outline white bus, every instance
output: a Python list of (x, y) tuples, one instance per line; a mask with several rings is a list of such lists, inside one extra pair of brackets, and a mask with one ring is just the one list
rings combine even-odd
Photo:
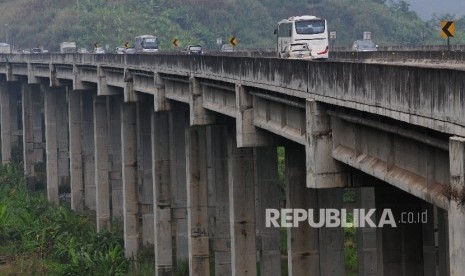
[(275, 32), (277, 35), (277, 47), (278, 57), (288, 57), (292, 47), (294, 45), (306, 43), (311, 51), (312, 58), (319, 59), (324, 59), (328, 58), (329, 50), (328, 29), (326, 20), (314, 16), (306, 15), (294, 16), (280, 21)]
[(157, 37), (152, 35), (142, 35), (136, 37), (134, 46), (136, 53), (153, 53), (158, 52), (159, 45), (159, 41)]

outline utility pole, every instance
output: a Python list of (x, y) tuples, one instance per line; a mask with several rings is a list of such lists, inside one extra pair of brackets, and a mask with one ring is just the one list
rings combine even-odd
[(6, 41), (4, 42), (8, 43), (8, 28), (9, 24), (4, 24), (5, 30), (5, 39)]

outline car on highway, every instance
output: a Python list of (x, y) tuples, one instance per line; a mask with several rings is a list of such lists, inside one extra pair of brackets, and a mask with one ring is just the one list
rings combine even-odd
[(232, 45), (228, 44), (223, 44), (221, 47), (220, 52), (234, 52), (234, 47)]
[(89, 51), (85, 48), (79, 48), (77, 52), (82, 54), (83, 53), (89, 53)]
[(203, 54), (202, 46), (200, 45), (187, 45), (185, 49), (185, 53), (189, 55), (199, 55)]
[(378, 50), (378, 45), (376, 45), (370, 40), (355, 40), (352, 46), (352, 51), (359, 52), (373, 52)]
[(96, 47), (95, 49), (94, 47), (94, 52), (92, 53), (97, 54), (105, 54), (105, 50), (101, 47)]
[(126, 49), (125, 50), (125, 54), (135, 54), (136, 53), (136, 49), (134, 48), (128, 48)]
[(312, 59), (312, 51), (307, 43), (292, 43), (290, 46), (289, 50), (287, 52), (287, 58), (296, 59)]
[(125, 54), (125, 49), (126, 51), (125, 47), (116, 47), (115, 52), (117, 54)]
[(30, 51), (31, 54), (39, 54), (43, 52), (42, 49), (38, 48), (32, 48)]

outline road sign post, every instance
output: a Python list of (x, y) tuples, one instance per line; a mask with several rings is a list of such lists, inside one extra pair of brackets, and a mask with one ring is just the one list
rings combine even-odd
[(455, 23), (454, 21), (450, 21), (444, 20), (442, 21), (441, 22), (441, 37), (443, 38), (447, 38), (447, 50), (450, 51), (450, 37), (454, 37), (455, 35)]
[(329, 33), (329, 37), (331, 44), (331, 51), (335, 50), (334, 49), (334, 42), (336, 39), (336, 31), (330, 31)]

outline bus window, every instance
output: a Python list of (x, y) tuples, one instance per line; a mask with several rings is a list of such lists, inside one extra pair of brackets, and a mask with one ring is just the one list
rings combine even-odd
[(296, 21), (295, 23), (296, 33), (299, 34), (316, 34), (323, 33), (325, 30), (325, 24), (324, 20), (312, 20), (308, 21)]

